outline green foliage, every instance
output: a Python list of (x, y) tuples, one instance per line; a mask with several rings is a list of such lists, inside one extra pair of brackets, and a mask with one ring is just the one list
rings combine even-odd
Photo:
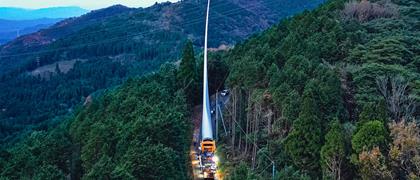
[(43, 132), (34, 132), (24, 140), (6, 152), (7, 154), (5, 161), (5, 166), (1, 169), (0, 176), (15, 179), (27, 178), (40, 179), (64, 179), (64, 174), (69, 173), (70, 167), (69, 161), (71, 154), (71, 144), (67, 134), (61, 128), (49, 133)]
[(188, 144), (189, 126), (187, 123), (186, 105), (184, 97), (181, 92), (174, 91), (175, 86), (168, 86), (159, 82), (166, 82), (165, 78), (158, 75), (151, 77), (147, 77), (137, 81), (130, 81), (118, 90), (110, 95), (105, 96), (102, 102), (95, 103), (80, 114), (72, 124), (71, 133), (74, 138), (81, 142), (81, 161), (84, 171), (88, 178), (121, 177), (132, 177), (136, 178), (147, 177), (154, 179), (159, 179), (168, 175), (160, 171), (165, 168), (167, 173), (182, 172), (177, 174), (177, 177), (171, 176), (177, 179), (181, 179), (186, 176), (186, 167), (178, 164), (186, 161)]
[(320, 158), (319, 154), (322, 144), (321, 124), (319, 122), (319, 112), (318, 105), (315, 100), (315, 94), (314, 92), (316, 87), (314, 83), (310, 82), (305, 88), (305, 89), (301, 111), (297, 120), (293, 124), (293, 129), (286, 139), (284, 144), (286, 150), (293, 160), (294, 164), (300, 169), (314, 177), (319, 177), (319, 170), (320, 166), (319, 162)]
[(362, 108), (366, 103), (378, 103), (382, 99), (380, 94), (377, 89), (376, 80), (380, 77), (390, 77), (401, 76), (409, 82), (413, 82), (416, 78), (420, 77), (418, 73), (409, 70), (403, 66), (399, 65), (389, 65), (374, 63), (367, 63), (355, 69), (353, 73), (354, 75), (354, 81), (356, 88), (357, 92), (355, 94), (356, 99), (359, 104)]
[(281, 77), (280, 77), (279, 81), (287, 84), (293, 89), (301, 93), (305, 87), (305, 83), (309, 80), (312, 75), (312, 72), (313, 66), (309, 60), (306, 57), (302, 56), (293, 56), (288, 60), (283, 68)]
[(358, 154), (364, 150), (369, 150), (373, 148), (374, 147), (378, 147), (383, 150), (387, 149), (387, 145), (389, 137), (389, 133), (386, 129), (383, 122), (376, 120), (372, 121), (370, 121), (363, 124), (359, 130), (355, 133), (352, 139), (352, 146), (355, 153)]
[[(188, 102), (191, 107), (200, 103), (202, 99), (201, 91), (202, 89), (203, 61), (201, 56), (198, 64), (194, 56), (194, 51), (192, 42), (188, 41), (185, 46), (182, 58), (177, 76), (177, 82), (180, 88), (184, 90), (188, 98)], [(212, 94), (216, 93), (217, 90), (221, 91), (224, 87), (224, 82), (228, 74), (228, 68), (224, 61), (222, 61), (221, 53), (214, 52), (216, 53), (209, 53), (208, 62), (208, 67), (209, 93)]]
[(242, 162), (237, 166), (236, 167), (233, 171), (231, 177), (229, 177), (229, 179), (234, 180), (249, 180), (256, 179), (256, 174), (255, 176), (251, 169), (250, 170), (246, 164)]
[(328, 125), (328, 121), (337, 117), (341, 119), (346, 120), (348, 116), (347, 112), (344, 108), (343, 94), (341, 86), (341, 82), (338, 76), (338, 73), (324, 66), (318, 66), (314, 76), (316, 80), (317, 88), (317, 99), (319, 102), (319, 106), (322, 120), (327, 122), (323, 122), (323, 130), (325, 130)]
[(371, 103), (364, 105), (363, 109), (359, 116), (359, 124), (363, 124), (366, 122), (373, 120), (380, 120), (384, 122), (385, 125), (387, 121), (389, 116), (387, 113), (386, 105), (384, 101), (380, 101), (380, 103), (376, 104)]
[[(178, 172), (181, 170), (186, 171), (186, 169), (180, 169), (180, 165), (179, 161), (186, 162), (179, 157), (179, 154), (172, 149), (165, 146), (161, 144), (156, 145), (144, 143), (144, 144), (137, 143), (132, 145), (122, 159), (122, 160), (118, 166), (117, 164), (117, 168), (120, 167), (137, 179), (185, 179), (185, 172)], [(124, 180), (124, 176), (120, 178)]]
[(355, 63), (359, 62), (366, 63), (374, 63), (393, 64), (397, 64), (406, 65), (407, 63), (412, 61), (413, 53), (409, 49), (402, 39), (404, 37), (395, 37), (389, 36), (391, 37), (379, 37), (381, 38), (371, 40), (366, 46), (357, 46), (353, 51), (349, 59), (353, 59)]
[(300, 110), (300, 95), (294, 90), (293, 90), (289, 92), (286, 97), (282, 102), (283, 106), (283, 113), (285, 117), (288, 121), (289, 122), (291, 123), (298, 118)]
[(276, 173), (276, 175), (275, 179), (278, 180), (285, 180), (283, 179), (292, 180), (310, 180), (311, 178), (305, 174), (303, 174), (298, 170), (297, 170), (291, 166), (287, 166), (283, 168), (282, 167), (281, 171)]
[(325, 136), (325, 144), (322, 146), (320, 154), (321, 158), (321, 163), (323, 170), (323, 177), (326, 179), (336, 179), (341, 178), (342, 174), (344, 174), (342, 169), (345, 165), (346, 158), (348, 150), (346, 150), (346, 141), (344, 133), (344, 129), (337, 119), (331, 123), (330, 129)]
[(190, 143), (190, 125), (188, 119), (186, 99), (183, 92), (178, 90), (175, 84), (176, 78), (176, 68), (172, 65), (164, 65), (160, 73), (134, 80), (130, 79), (122, 86), (115, 90), (107, 92), (101, 99), (86, 103), (84, 108), (74, 119), (66, 121), (57, 128), (47, 131), (38, 131), (33, 133), (22, 142), (2, 153), (0, 161), (5, 166), (0, 169), (0, 176), (13, 179), (65, 179), (69, 176), (76, 179), (168, 179), (187, 179), (187, 172), (188, 150)]
[(73, 68), (65, 74), (55, 74), (48, 78), (37, 77), (27, 74), (11, 79), (6, 76), (0, 77), (2, 83), (0, 83), (0, 107), (5, 110), (0, 113), (0, 129), (5, 129), (0, 134), (0, 145), (3, 140), (10, 141), (17, 137), (26, 130), (34, 129), (35, 130), (47, 130), (48, 125), (53, 125), (58, 118), (56, 117), (75, 112), (75, 107), (85, 101), (88, 96), (92, 96), (95, 91), (122, 83), (124, 78), (128, 75), (127, 70), (127, 66), (116, 63), (107, 58), (100, 58), (86, 62), (79, 61), (75, 63)]
[(56, 167), (54, 166), (48, 165), (40, 168), (40, 169), (33, 178), (35, 180), (65, 180), (66, 178), (63, 172)]
[[(308, 11), (285, 20), (261, 34), (253, 37), (243, 43), (236, 45), (234, 49), (227, 53), (226, 60), (230, 70), (228, 85), (248, 92), (265, 91), (263, 109), (274, 113), (274, 121), (271, 125), (261, 124), (256, 134), (258, 146), (265, 150), (281, 168), (294, 163), (296, 169), (310, 175), (320, 177), (320, 163), (325, 168), (325, 158), (329, 152), (338, 151), (344, 162), (341, 177), (351, 179), (358, 177), (353, 166), (347, 162), (350, 158), (350, 154), (359, 153), (366, 146), (380, 146), (381, 151), (386, 151), (387, 135), (387, 120), (391, 118), (386, 103), (378, 88), (377, 81), (379, 77), (388, 77), (401, 76), (408, 81), (407, 93), (413, 97), (419, 97), (420, 89), (418, 63), (420, 44), (418, 30), (419, 3), (413, 0), (367, 3), (376, 5), (364, 9), (369, 17), (362, 17), (362, 21), (346, 17), (346, 9), (358, 13), (363, 12), (363, 3), (355, 9), (348, 8), (347, 0), (330, 1), (313, 11)], [(368, 133), (364, 125), (378, 119), (382, 127), (368, 127), (375, 129), (373, 137), (363, 133)], [(329, 127), (331, 119), (338, 118), (345, 127), (335, 128)], [(254, 107), (239, 102), (239, 112), (246, 112)], [(312, 109), (308, 108), (308, 96), (305, 87), (312, 86), (311, 95)], [(352, 151), (352, 137), (360, 140), (357, 148)], [(325, 147), (323, 151), (323, 160), (319, 158), (321, 146)], [(244, 122), (245, 113), (239, 113), (239, 119)], [(257, 162), (264, 161), (264, 157), (257, 156)], [(418, 109), (414, 114), (418, 119), (420, 114)], [(342, 134), (333, 138), (331, 134)], [(240, 100), (247, 98), (242, 96)], [(237, 133), (237, 137), (243, 134)], [(251, 162), (250, 158), (244, 158)], [(415, 98), (417, 102), (420, 98)]]
[[(224, 54), (210, 53), (209, 70), (215, 77), (211, 82), (211, 89), (218, 89), (227, 75), (227, 86), (238, 89), (237, 120), (244, 125), (249, 123), (254, 126), (246, 129), (259, 147), (254, 160), (249, 154), (239, 153), (226, 159), (236, 166), (231, 173), (233, 179), (267, 179), (271, 173), (261, 168), (270, 163), (266, 155), (271, 156), (276, 164), (278, 179), (311, 179), (321, 178), (321, 166), (326, 173), (327, 159), (332, 157), (347, 160), (352, 158), (359, 169), (358, 173), (346, 162), (340, 169), (345, 169), (342, 179), (356, 179), (360, 177), (384, 177), (394, 173), (387, 170), (388, 132), (385, 121), (390, 118), (383, 98), (378, 90), (377, 79), (384, 76), (390, 77), (401, 76), (408, 82), (409, 95), (415, 97), (416, 101), (420, 100), (419, 62), (420, 42), (418, 18), (420, 14), (420, 4), (413, 0), (393, 0), (399, 11), (399, 16), (380, 18), (376, 15), (360, 21), (343, 17), (346, 0), (336, 0), (328, 2), (316, 10), (306, 12), (284, 20), (279, 24), (239, 44)], [(185, 49), (180, 74), (172, 65), (165, 65), (159, 73), (139, 80), (129, 79), (126, 84), (114, 91), (106, 92), (101, 100), (88, 103), (72, 122), (70, 132), (63, 137), (71, 138), (71, 148), (71, 153), (65, 153), (66, 157), (55, 159), (62, 147), (47, 153), (39, 153), (44, 136), (33, 134), (36, 138), (0, 153), (0, 164), (1, 176), (13, 179), (31, 179), (39, 172), (47, 172), (58, 178), (61, 174), (88, 179), (142, 179), (165, 178), (175, 171), (174, 179), (186, 179), (189, 134), (188, 111), (184, 97), (192, 92), (184, 92), (173, 84), (186, 85), (184, 80), (194, 78), (193, 49), (190, 42)], [(96, 69), (97, 62), (79, 64), (67, 74), (45, 81), (35, 77), (11, 75), (1, 77), (1, 88), (6, 90), (0, 96), (0, 110), (6, 106), (6, 112), (0, 113), (0, 119), (7, 119), (22, 114), (16, 121), (22, 121), (22, 127), (0, 122), (0, 136), (9, 136), (24, 126), (55, 115), (48, 110), (28, 111), (29, 107), (45, 107), (63, 113), (86, 96), (97, 90), (118, 84), (124, 77), (143, 74), (135, 70), (155, 69), (163, 61), (150, 61), (177, 57), (172, 50), (179, 48), (179, 43), (143, 49), (144, 42), (121, 42), (110, 45), (103, 45), (69, 52), (68, 58), (75, 58), (82, 54), (86, 57), (102, 55), (113, 56), (130, 53), (136, 54), (132, 66), (108, 64)], [(164, 31), (144, 39), (148, 43), (155, 38), (172, 42), (183, 42), (185, 38), (176, 33), (169, 35)], [(244, 143), (249, 146), (240, 130), (236, 129), (229, 135), (235, 135), (237, 142), (225, 145), (244, 153)], [(50, 64), (64, 56), (63, 52), (55, 52), (41, 57), (43, 63)], [(73, 104), (62, 107), (57, 102), (57, 96), (67, 103), (69, 98)], [(189, 25), (187, 33), (202, 32), (198, 27)], [(68, 39), (57, 41), (56, 45), (66, 47), (70, 44)], [(256, 162), (256, 169), (264, 172), (252, 172), (248, 162)], [(14, 87), (33, 90), (37, 93), (15, 91)], [(43, 98), (51, 98), (53, 105), (30, 102), (45, 102)], [(246, 112), (256, 113), (251, 115), (261, 115), (261, 118), (248, 118)], [(149, 13), (139, 13), (134, 16), (153, 18)], [(78, 43), (86, 42), (79, 37), (70, 36)], [(136, 31), (149, 29), (139, 23)], [(54, 146), (67, 147), (67, 141), (63, 141)], [(32, 63), (27, 66), (25, 70), (33, 70), (36, 64)], [(261, 104), (261, 112), (256, 112), (256, 101)], [(118, 21), (108, 24), (98, 25), (98, 28), (120, 23)], [(75, 91), (64, 91), (73, 87), (84, 87)], [(196, 68), (198, 79), (200, 79), (202, 69)], [(250, 93), (252, 100), (249, 107), (246, 100)], [(95, 72), (102, 71), (107, 75), (103, 78)], [(125, 32), (116, 32), (115, 35), (132, 35)], [(225, 39), (217, 30), (215, 37)], [(168, 174), (156, 171), (156, 169), (166, 169)], [(82, 65), (93, 70), (80, 70)], [(325, 174), (324, 178), (331, 178), (334, 174)], [(413, 115), (418, 118), (420, 114), (418, 109)], [(100, 40), (99, 36), (93, 37), (93, 42)], [(48, 84), (48, 89), (37, 88)], [(13, 107), (14, 112), (9, 114), (9, 107)], [(337, 117), (341, 121), (329, 122)], [(241, 14), (235, 19), (244, 19)], [(225, 143), (226, 139), (222, 138), (220, 142)], [(405, 174), (397, 177), (409, 177)], [(233, 42), (231, 37), (226, 42)]]
[[(197, 80), (197, 66), (195, 58), (194, 53), (193, 45), (191, 41), (188, 41), (185, 46), (183, 52), (182, 57), (177, 76), (178, 80), (180, 84), (180, 87), (185, 88), (189, 88), (194, 87), (195, 84)], [(188, 95), (192, 95), (194, 93), (188, 93)]]
[[(16, 41), (0, 48), (0, 144), (12, 143), (17, 140), (21, 134), (35, 130), (47, 130), (46, 126), (54, 123), (54, 118), (73, 112), (76, 106), (82, 104), (86, 98), (96, 92), (120, 85), (129, 77), (137, 77), (156, 72), (163, 63), (174, 63), (180, 59), (183, 45), (189, 38), (199, 50), (203, 45), (204, 17), (205, 1), (182, 1), (182, 3), (167, 3), (157, 4), (149, 8), (128, 8), (121, 6), (116, 6), (92, 12), (80, 17), (65, 21), (55, 26)], [(212, 1), (212, 18), (222, 20), (211, 25), (209, 47), (217, 48), (221, 45), (230, 46), (245, 39), (254, 33), (264, 30), (280, 19), (294, 14), (308, 8), (315, 8), (324, 0), (304, 0), (306, 6), (302, 6), (303, 1), (286, 0), (282, 4), (275, 5), (269, 0), (255, 2), (247, 2), (252, 8), (244, 8), (242, 2), (230, 1)], [(221, 83), (219, 79), (225, 79), (227, 74), (222, 64), (215, 63), (214, 69), (221, 75), (217, 77), (213, 93)], [(200, 83), (192, 84), (185, 89), (187, 95), (200, 96), (195, 90), (199, 88)], [(55, 64), (77, 60), (84, 61), (73, 68)], [(31, 74), (50, 66), (54, 66), (46, 74), (47, 78)], [(267, 61), (274, 58), (271, 54), (267, 54)], [(202, 99), (195, 97), (195, 104)], [(263, 8), (267, 11), (260, 12), (258, 7)], [(34, 37), (43, 41), (31, 41)], [(225, 14), (235, 10), (226, 18)], [(192, 50), (190, 42), (188, 52)], [(179, 83), (185, 85), (185, 81)]]

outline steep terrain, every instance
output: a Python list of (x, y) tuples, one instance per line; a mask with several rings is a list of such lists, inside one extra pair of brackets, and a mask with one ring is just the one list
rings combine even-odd
[(1, 45), (14, 39), (20, 36), (27, 34), (32, 33), (44, 28), (47, 28), (64, 19), (54, 19), (42, 18), (44, 19), (24, 20), (8, 20), (0, 19), (0, 45)]
[[(273, 165), (276, 179), (416, 179), (420, 177), (418, 162), (420, 158), (420, 130), (418, 126), (420, 94), (419, 47), (419, 23), (420, 3), (414, 0), (374, 1), (359, 1), (333, 0), (312, 11), (308, 11), (282, 21), (277, 25), (237, 45), (229, 51), (212, 53), (210, 57), (210, 77), (224, 76), (219, 73), (229, 70), (226, 83), (230, 88), (230, 103), (224, 119), (228, 134), (219, 135), (218, 150), (222, 163), (221, 170), (226, 179), (240, 180), (247, 179), (271, 179)], [(169, 64), (162, 66), (158, 72), (136, 79), (129, 79), (120, 87), (86, 98), (84, 105), (74, 116), (62, 121), (58, 127), (40, 128), (26, 136), (19, 143), (0, 150), (0, 176), (11, 179), (63, 179), (70, 177), (76, 179), (189, 179), (186, 161), (191, 130), (187, 118), (197, 98), (194, 88), (199, 88), (201, 65), (195, 61), (192, 46), (189, 42), (184, 50), (179, 68)], [(68, 82), (75, 83), (76, 91), (82, 91), (88, 83), (71, 81), (76, 76), (94, 75), (96, 84), (115, 83), (117, 75), (124, 76), (126, 66), (118, 60), (118, 66), (100, 59), (75, 64), (75, 70), (66, 72), (72, 76), (55, 76), (58, 84)], [(109, 76), (105, 78), (95, 77), (102, 72)], [(65, 96), (64, 91), (58, 91), (54, 96)], [(27, 89), (35, 89), (36, 85), (27, 84)], [(0, 126), (1, 133), (9, 129)], [(55, 74), (62, 73), (58, 66)], [(86, 68), (95, 69), (89, 72)]]
[[(157, 4), (149, 8), (131, 9), (119, 5), (89, 13), (78, 18), (67, 19), (47, 29), (17, 39), (1, 47), (0, 54), (0, 81), (0, 114), (0, 126), (3, 130), (0, 135), (7, 142), (17, 136), (22, 130), (33, 129), (43, 129), (59, 115), (73, 113), (75, 105), (80, 103), (93, 93), (99, 90), (119, 85), (129, 77), (143, 75), (156, 71), (164, 62), (174, 62), (178, 60), (181, 47), (187, 39), (191, 39), (198, 49), (202, 43), (205, 1), (188, 0), (175, 3), (169, 3)], [(290, 0), (280, 3), (270, 0), (260, 1), (214, 0), (212, 6), (211, 17), (211, 47), (218, 47), (223, 44), (231, 46), (254, 33), (265, 29), (280, 19), (294, 14), (307, 8), (314, 8), (323, 1), (304, 0), (300, 1)], [(47, 73), (33, 73), (42, 70)], [(66, 64), (65, 70), (59, 65)], [(61, 62), (76, 62), (70, 64)], [(52, 66), (57, 67), (51, 71)]]
[[(179, 44), (187, 38), (193, 39), (196, 45), (200, 46), (202, 42), (203, 27), (199, 25), (204, 23), (204, 16), (205, 1), (186, 0), (179, 3), (163, 3), (144, 9), (130, 9), (118, 6), (92, 12), (79, 18), (66, 20), (50, 28), (18, 39), (1, 47), (0, 52), (0, 69), (2, 73), (12, 70), (18, 65), (32, 61), (37, 57), (48, 57), (47, 63), (61, 60), (57, 58), (52, 59), (48, 56), (61, 56), (61, 54), (73, 54), (77, 57), (83, 56), (90, 57), (137, 53), (141, 60), (157, 60), (172, 58), (177, 56), (169, 56), (179, 52)], [(212, 25), (210, 29), (212, 39), (210, 43), (213, 48), (223, 44), (233, 45), (251, 34), (265, 29), (280, 19), (294, 14), (302, 10), (316, 7), (323, 0), (311, 1), (287, 1), (280, 3), (271, 0), (259, 1), (225, 1), (215, 0), (212, 5)], [(113, 18), (106, 19), (109, 15)], [(123, 13), (117, 17), (117, 13)]]
[[(59, 39), (64, 38), (94, 24), (97, 24), (107, 20), (109, 18), (118, 15), (118, 14), (130, 11), (131, 9), (120, 5), (116, 5), (108, 8), (92, 11), (89, 13), (76, 18), (72, 18), (66, 19), (54, 25), (49, 28), (27, 35), (18, 38), (0, 47), (0, 57), (5, 56), (12, 55), (12, 57), (4, 58), (5, 57), (0, 58), (0, 71), (6, 72), (14, 68), (21, 66), (25, 62), (25, 58), (43, 55), (41, 54), (36, 54), (34, 55), (30, 54), (38, 51), (42, 51), (45, 46), (49, 45), (55, 41)], [(15, 56), (18, 54), (23, 54), (28, 53), (31, 55), (21, 55)]]
[(251, 38), (227, 53), (224, 58), (229, 66), (230, 71), (227, 83), (231, 90), (230, 109), (224, 114), (229, 134), (223, 136), (218, 148), (224, 162), (223, 173), (234, 179), (268, 179), (272, 177), (272, 167), (274, 162), (277, 173), (275, 179), (416, 179), (420, 177), (417, 158), (420, 158), (420, 139), (418, 122), (420, 117), (420, 75), (419, 71), (420, 43), (419, 19), (420, 5), (418, 1), (410, 0), (380, 1), (357, 1), (335, 0), (327, 3), (314, 11), (306, 12), (284, 21), (258, 36)]
[(6, 151), (0, 150), (0, 177), (7, 179), (50, 179), (59, 180), (64, 179), (154, 179), (188, 179), (188, 149), (190, 142), (190, 135), (186, 99), (182, 91), (176, 85), (176, 71), (175, 66), (167, 66), (162, 69), (162, 73), (138, 79), (131, 79), (122, 86), (111, 92), (107, 92), (100, 100), (87, 101), (82, 110), (74, 117), (70, 117), (59, 126), (49, 131), (36, 131), (22, 141)]

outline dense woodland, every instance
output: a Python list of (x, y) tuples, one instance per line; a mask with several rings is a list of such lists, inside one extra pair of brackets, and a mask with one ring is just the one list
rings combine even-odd
[(224, 57), (231, 70), (227, 82), (232, 92), (229, 110), (225, 114), (229, 135), (223, 135), (223, 151), (219, 154), (225, 157), (224, 171), (232, 179), (271, 179), (272, 162), (276, 165), (276, 179), (418, 179), (420, 175), (419, 163), (420, 153), (420, 130), (417, 124), (420, 116), (420, 76), (419, 72), (420, 42), (419, 21), (420, 5), (418, 1), (403, 0), (387, 1), (346, 1), (334, 0), (311, 12), (306, 12), (284, 21), (269, 30), (238, 45)]
[[(224, 115), (228, 134), (219, 134), (218, 153), (221, 158), (221, 170), (227, 179), (271, 179), (271, 166), (275, 164), (275, 179), (418, 179), (420, 175), (420, 130), (418, 126), (420, 115), (420, 34), (419, 29), (420, 3), (414, 0), (366, 1), (331, 0), (314, 11), (308, 11), (282, 21), (277, 25), (225, 52), (212, 53), (210, 58), (211, 92), (220, 87), (227, 76), (226, 85), (231, 91), (229, 103)], [(202, 62), (194, 55), (193, 42), (187, 42), (179, 68), (170, 64), (163, 65), (158, 72), (134, 79), (130, 78), (119, 87), (101, 92), (93, 97), (82, 99), (85, 103), (72, 111), (66, 119), (33, 132), (22, 135), (21, 140), (0, 150), (0, 179), (111, 179), (190, 179), (188, 153), (191, 136), (190, 112), (193, 106), (200, 103), (200, 83)], [(124, 76), (124, 65), (110, 63), (109, 68), (105, 68), (111, 77)], [(117, 84), (122, 79), (108, 80), (98, 82), (92, 79), (90, 86), (107, 86), (113, 83)], [(61, 71), (58, 66), (56, 73)]]
[(182, 89), (177, 86), (177, 71), (174, 65), (163, 65), (159, 73), (138, 79), (130, 79), (119, 88), (106, 92), (97, 100), (89, 100), (79, 109), (74, 117), (69, 117), (58, 126), (47, 131), (35, 131), (14, 146), (0, 152), (0, 179), (65, 179), (69, 178), (74, 179), (165, 179), (189, 179), (188, 166), (189, 162), (188, 155), (188, 149), (190, 144), (191, 128), (185, 95)]
[[(78, 18), (67, 19), (50, 28), (31, 35), (25, 36), (5, 45), (0, 47), (0, 145), (13, 143), (19, 140), (21, 134), (26, 134), (34, 130), (46, 130), (50, 124), (57, 124), (60, 120), (60, 116), (72, 114), (75, 106), (83, 103), (85, 99), (93, 94), (99, 96), (104, 89), (113, 88), (123, 82), (130, 77), (137, 77), (156, 72), (162, 64), (169, 62), (174, 63), (180, 59), (183, 45), (190, 38), (197, 49), (201, 47), (204, 26), (198, 26), (204, 23), (205, 1), (187, 0), (177, 3), (161, 3), (148, 8), (132, 9), (118, 5), (92, 12)], [(243, 40), (251, 34), (265, 29), (284, 17), (289, 16), (308, 8), (314, 8), (323, 1), (303, 0), (299, 1), (289, 0), (280, 5), (272, 6), (272, 1), (268, 0), (245, 3), (229, 0), (216, 0), (212, 2), (211, 35), (211, 47), (217, 48), (221, 44), (230, 45)], [(32, 73), (56, 63), (60, 65), (54, 68), (47, 70), (38, 76)], [(63, 67), (59, 64), (63, 61), (79, 61), (72, 67)], [(47, 40), (39, 42), (32, 42), (33, 39)], [(235, 21), (242, 18), (244, 21)]]

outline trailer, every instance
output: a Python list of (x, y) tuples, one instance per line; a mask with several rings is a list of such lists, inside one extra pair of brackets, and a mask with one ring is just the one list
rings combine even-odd
[(204, 56), (203, 79), (203, 105), (201, 131), (201, 139), (200, 146), (201, 150), (199, 151), (200, 155), (200, 165), (201, 169), (204, 179), (216, 179), (217, 166), (217, 162), (215, 161), (216, 143), (213, 134), (213, 125), (211, 115), (209, 94), (208, 83), (208, 60), (207, 55), (208, 55), (207, 51), (208, 37), (208, 28), (210, 4), (210, 0), (208, 0), (206, 17), (206, 21), (204, 51)]

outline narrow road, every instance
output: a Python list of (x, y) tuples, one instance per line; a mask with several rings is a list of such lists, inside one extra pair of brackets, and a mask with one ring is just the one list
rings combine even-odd
[(200, 105), (201, 106), (196, 106), (193, 111), (192, 118), (192, 122), (194, 127), (193, 132), (192, 143), (190, 147), (190, 156), (192, 167), (193, 175), (193, 179), (196, 180), (201, 180), (203, 179), (201, 173), (198, 157), (197, 153), (197, 149), (200, 143), (199, 140), (200, 136), (199, 132), (200, 133), (202, 106)]
[[(202, 105), (194, 107), (192, 117), (191, 117), (194, 128), (193, 130), (192, 143), (190, 147), (190, 155), (192, 171), (194, 180), (202, 180), (203, 178), (203, 174), (202, 176), (198, 157), (198, 153), (197, 155), (198, 149), (197, 149), (200, 145), (200, 130), (201, 126), (202, 110)], [(228, 103), (229, 97), (229, 95), (225, 96), (221, 96), (219, 92), (218, 96), (219, 106), (222, 111), (226, 107), (224, 106)], [(210, 102), (212, 109), (216, 109), (215, 95), (214, 95), (210, 97)], [(215, 123), (215, 117), (216, 113), (212, 113), (212, 122)], [(221, 177), (217, 177), (218, 180), (224, 179)], [(223, 126), (218, 128), (223, 129)], [(219, 122), (221, 120), (220, 116), (219, 118)], [(213, 127), (217, 127), (214, 125), (213, 123)], [(220, 113), (219, 116), (221, 115)]]

